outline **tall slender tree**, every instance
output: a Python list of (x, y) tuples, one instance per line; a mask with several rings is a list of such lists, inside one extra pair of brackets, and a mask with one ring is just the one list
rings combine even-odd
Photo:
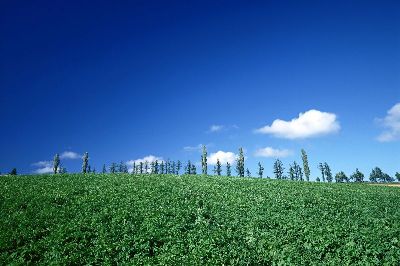
[(229, 178), (231, 175), (231, 166), (229, 162), (227, 162), (226, 165), (226, 173)]
[(251, 177), (251, 173), (249, 169), (247, 167), (246, 170), (246, 175), (247, 177)]
[(180, 173), (180, 169), (181, 171), (182, 164), (180, 160), (177, 161), (176, 170), (176, 175), (179, 175)]
[(103, 163), (102, 173), (105, 174), (107, 172), (106, 167), (105, 163), (104, 165)]
[(110, 167), (110, 173), (116, 173), (116, 172), (117, 168), (116, 170), (117, 166), (116, 163), (113, 162)]
[(304, 174), (306, 178), (306, 181), (309, 181), (310, 174), (310, 170), (308, 161), (308, 157), (305, 150), (303, 148), (301, 151), (302, 155), (302, 159), (303, 163)]
[(87, 171), (89, 159), (88, 152), (85, 152), (85, 153), (82, 159), (83, 160), (82, 167), (82, 173), (86, 173)]
[(193, 175), (197, 175), (197, 169), (195, 164), (192, 164), (191, 167), (191, 174)]
[(239, 177), (244, 177), (245, 173), (244, 155), (243, 150), (241, 147), (239, 150), (238, 160), (237, 158), (236, 163), (236, 170)]
[(140, 161), (139, 166), (139, 170), (140, 174), (144, 174), (143, 173), (144, 166), (142, 161)]
[(331, 170), (328, 164), (326, 162), (324, 163), (325, 175), (327, 182), (329, 182), (329, 183), (333, 181), (333, 177), (331, 171)]
[(161, 161), (160, 168), (161, 175), (162, 174), (164, 174), (164, 161)]
[(53, 173), (56, 174), (59, 172), (60, 160), (58, 152), (54, 157), (53, 162)]
[(273, 169), (274, 169), (275, 178), (278, 179), (284, 179), (283, 173), (284, 171), (283, 163), (278, 159), (276, 159), (274, 163)]
[(144, 166), (145, 174), (148, 174), (149, 168), (149, 163), (147, 160), (144, 162)]
[(220, 159), (217, 159), (216, 168), (216, 172), (218, 176), (221, 176), (222, 170), (222, 166), (219, 160)]
[(192, 172), (192, 165), (190, 160), (189, 159), (185, 168), (185, 174), (190, 175), (192, 174), (191, 170)]
[(264, 169), (262, 165), (261, 166), (261, 162), (258, 162), (258, 174), (259, 178), (262, 178), (263, 177), (263, 173)]
[(203, 175), (207, 175), (207, 152), (206, 147), (207, 146), (203, 145), (202, 150), (201, 162), (202, 166), (202, 173)]
[(322, 182), (325, 182), (325, 168), (324, 164), (321, 163), (320, 162), (318, 167), (321, 172), (322, 178)]

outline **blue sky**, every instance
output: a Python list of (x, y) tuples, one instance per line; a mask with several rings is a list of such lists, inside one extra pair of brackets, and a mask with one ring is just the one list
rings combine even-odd
[(327, 161), (335, 172), (342, 170), (350, 175), (357, 166), (367, 175), (375, 165), (392, 175), (400, 169), (399, 141), (400, 134), (400, 98), (400, 5), (398, 1), (206, 1), (197, 2), (149, 1), (110, 2), (54, 1), (28, 2), (4, 1), (0, 4), (0, 69), (1, 105), (0, 172), (7, 172), (13, 167), (24, 173), (46, 170), (46, 162), (57, 153), (67, 152), (62, 161), (69, 171), (78, 171), (81, 163), (78, 156), (88, 151), (93, 165), (98, 169), (105, 163), (137, 160), (151, 155), (162, 158), (198, 161), (200, 154), (195, 147), (207, 143), (209, 152), (228, 159), (242, 146), (246, 152), (246, 164), (254, 174), (258, 160), (265, 164), (266, 174), (271, 175), (274, 157), (279, 156), (286, 165), (295, 160), (300, 162), (300, 149), (304, 148), (308, 153), (313, 178), (318, 176), (317, 163)]

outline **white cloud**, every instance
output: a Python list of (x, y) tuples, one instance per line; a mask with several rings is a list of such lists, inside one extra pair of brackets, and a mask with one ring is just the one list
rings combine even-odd
[(38, 161), (40, 162), (33, 163), (32, 166), (38, 167), (40, 167), (32, 172), (39, 174), (51, 173), (53, 172), (53, 168), (52, 161)]
[(293, 155), (293, 151), (286, 149), (275, 149), (271, 147), (264, 147), (266, 148), (257, 149), (254, 155), (257, 157), (263, 157), (280, 158), (287, 157)]
[(217, 164), (217, 160), (218, 158), (221, 163), (221, 164), (225, 164), (228, 162), (232, 165), (235, 161), (237, 157), (233, 152), (229, 152), (219, 151), (215, 153), (211, 153), (207, 158), (207, 160), (208, 164), (213, 165)]
[(383, 127), (387, 129), (379, 135), (377, 139), (382, 142), (388, 142), (398, 140), (400, 139), (400, 103), (397, 103), (388, 111), (386, 117), (378, 120), (383, 126)]
[(60, 155), (60, 159), (80, 159), (82, 156), (79, 154), (75, 152), (69, 151), (65, 151)]
[(184, 151), (189, 152), (200, 152), (202, 149), (203, 144), (199, 144), (196, 146), (185, 146), (183, 149)]
[(149, 155), (142, 158), (134, 160), (130, 160), (125, 163), (129, 166), (133, 166), (134, 162), (137, 166), (138, 163), (139, 165), (141, 161), (143, 163), (147, 161), (149, 163), (157, 161), (160, 162), (164, 160), (162, 159), (164, 158), (151, 155)]
[(336, 114), (332, 113), (323, 112), (316, 110), (312, 109), (304, 113), (300, 113), (298, 117), (293, 119), (290, 121), (286, 121), (279, 119), (273, 121), (272, 125), (268, 125), (256, 130), (255, 132), (265, 134), (271, 134), (276, 137), (290, 139), (302, 139), (306, 138), (319, 136), (337, 132), (340, 130), (340, 125), (337, 119)]
[(224, 129), (226, 127), (223, 125), (212, 125), (209, 130), (209, 132), (218, 132)]

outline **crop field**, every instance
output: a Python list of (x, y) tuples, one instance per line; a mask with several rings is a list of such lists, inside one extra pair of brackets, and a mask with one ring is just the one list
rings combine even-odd
[(400, 265), (400, 188), (362, 184), (333, 184), (247, 178), (161, 175), (101, 174), (66, 174), (68, 175), (0, 176), (0, 264), (59, 264), (63, 265), (90, 264), (233, 265)]

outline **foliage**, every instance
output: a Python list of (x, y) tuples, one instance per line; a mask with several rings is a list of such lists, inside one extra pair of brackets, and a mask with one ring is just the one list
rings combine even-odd
[(53, 162), (53, 174), (57, 174), (59, 172), (60, 160), (58, 152), (54, 157)]
[(345, 173), (342, 171), (338, 172), (335, 176), (335, 182), (340, 183), (345, 182), (349, 182), (349, 180)]
[(83, 163), (82, 161), (82, 173), (86, 173), (87, 172), (88, 164), (89, 159), (88, 152), (85, 152), (85, 153), (82, 159)]
[(222, 170), (222, 166), (219, 160), (220, 159), (217, 159), (216, 168), (216, 174), (219, 176), (221, 176)]
[(263, 177), (263, 174), (264, 168), (261, 164), (261, 162), (258, 162), (258, 177), (261, 178)]
[(226, 165), (226, 174), (229, 178), (231, 175), (231, 166), (229, 162), (227, 162)]
[(274, 163), (273, 169), (274, 169), (275, 178), (278, 179), (282, 179), (284, 178), (283, 173), (285, 168), (283, 167), (283, 163), (278, 159), (276, 159)]
[(2, 214), (0, 221), (0, 265), (7, 265), (49, 265), (117, 265), (322, 265), (398, 265), (400, 258), (400, 210), (396, 203), (400, 201), (399, 188), (358, 184), (315, 183), (265, 179), (198, 176), (109, 174), (66, 174), (68, 175), (0, 176), (0, 210)]
[(244, 149), (240, 148), (238, 157), (236, 161), (236, 170), (239, 177), (244, 177), (245, 173), (244, 159), (244, 155), (243, 150)]
[(202, 173), (203, 175), (207, 175), (207, 152), (206, 147), (207, 146), (203, 145), (202, 150), (201, 162), (202, 166)]
[(356, 168), (356, 171), (350, 176), (350, 180), (353, 180), (355, 182), (363, 182), (364, 178), (364, 174), (357, 169), (359, 168)]
[(303, 149), (301, 149), (302, 158), (303, 164), (304, 174), (306, 178), (306, 181), (309, 181), (310, 174), (310, 170), (308, 161), (308, 157), (305, 150)]
[(17, 175), (17, 169), (16, 168), (12, 168), (12, 169), (9, 174), (14, 176)]

